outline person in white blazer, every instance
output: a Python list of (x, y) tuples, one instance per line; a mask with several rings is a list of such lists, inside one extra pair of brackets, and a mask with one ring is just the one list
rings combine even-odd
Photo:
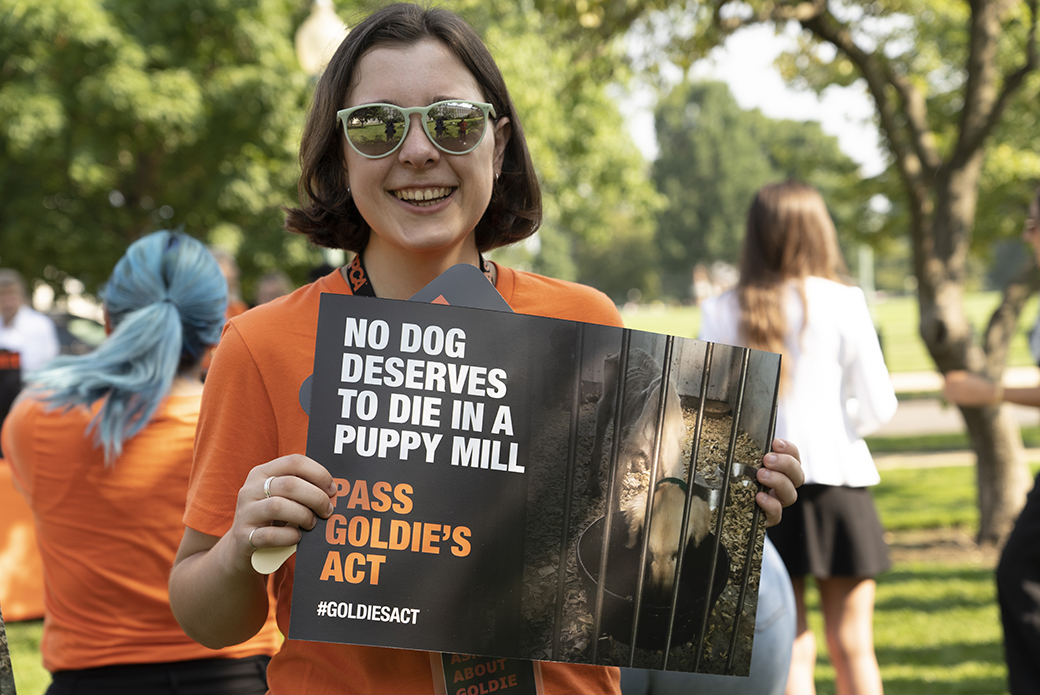
[(749, 210), (738, 287), (702, 304), (700, 339), (782, 353), (781, 380), (776, 436), (799, 442), (806, 483), (781, 525), (769, 532), (792, 578), (797, 608), (797, 627), (786, 691), (787, 695), (815, 694), (816, 641), (806, 622), (805, 576), (813, 576), (819, 590), (830, 657), (836, 671), (837, 691), (843, 695), (875, 695), (883, 690), (873, 643), (873, 614), (877, 576), (891, 565), (870, 488), (881, 479), (863, 438), (895, 415), (897, 401), (863, 291), (845, 282), (848, 273), (838, 245), (834, 224), (818, 191), (800, 182), (789, 181), (760, 188)]

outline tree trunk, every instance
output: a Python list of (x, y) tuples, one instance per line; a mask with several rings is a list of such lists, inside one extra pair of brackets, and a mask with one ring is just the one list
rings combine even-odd
[(1023, 505), (1031, 483), (1018, 425), (1007, 407), (960, 408), (977, 456), (976, 472), (979, 515), (977, 540), (980, 545), (1001, 545), (1006, 538)]
[[(964, 368), (1000, 379), (1011, 334), (1006, 328), (1006, 321), (992, 321), (988, 332), (991, 342), (986, 351), (978, 344), (964, 310), (963, 301), (967, 254), (975, 211), (982, 154), (981, 150), (975, 157), (937, 173), (932, 188), (934, 198), (920, 200), (913, 231), (915, 264), (919, 283), (920, 334), (940, 372)], [(1023, 504), (1030, 480), (1018, 427), (1007, 408), (961, 408), (977, 461), (979, 524), (977, 540), (981, 544), (1000, 545), (1006, 537)], [(997, 369), (988, 370), (987, 352), (994, 356), (1003, 356)]]

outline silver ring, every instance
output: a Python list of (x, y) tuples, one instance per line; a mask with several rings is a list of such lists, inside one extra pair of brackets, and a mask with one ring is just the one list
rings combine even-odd
[(277, 476), (271, 476), (266, 479), (263, 487), (264, 491), (265, 498), (271, 498), (271, 491), (270, 489), (271, 485), (271, 481)]
[(251, 546), (254, 550), (259, 550), (259, 548), (253, 544), (252, 539), (252, 537), (255, 532), (255, 531), (259, 529), (259, 527), (252, 529), (248, 537), (248, 541)]

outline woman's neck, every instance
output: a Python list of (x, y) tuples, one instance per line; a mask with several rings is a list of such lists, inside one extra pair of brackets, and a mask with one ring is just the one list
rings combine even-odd
[(408, 299), (453, 265), (464, 263), (480, 268), (480, 256), (474, 244), (464, 246), (449, 253), (411, 254), (390, 253), (370, 243), (363, 253), (365, 271), (377, 295), (383, 298)]

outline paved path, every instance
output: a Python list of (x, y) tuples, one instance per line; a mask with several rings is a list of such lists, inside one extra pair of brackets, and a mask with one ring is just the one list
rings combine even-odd
[[(940, 391), (942, 387), (942, 376), (936, 371), (925, 371), (923, 372), (899, 372), (891, 374), (891, 379), (897, 393)], [(1005, 370), (1004, 380), (1005, 386), (1034, 386), (1040, 384), (1040, 371), (1035, 367), (1014, 367)]]
[[(941, 399), (918, 399), (900, 400), (896, 415), (874, 435), (877, 436), (911, 436), (921, 434), (958, 432), (964, 429), (962, 417), (958, 409)], [(893, 373), (891, 377), (897, 393), (941, 392), (942, 378), (937, 372), (913, 372), (909, 373)], [(1040, 383), (1040, 370), (1032, 367), (1008, 369), (1004, 379), (1005, 386), (1033, 386)], [(1013, 405), (1008, 405), (1021, 425), (1040, 425), (1040, 409)]]
[[(964, 432), (964, 424), (959, 409), (938, 398), (901, 400), (896, 415), (873, 436), (893, 437), (956, 432)], [(879, 469), (912, 467), (923, 468), (957, 465), (975, 465), (975, 455), (973, 451), (955, 451), (951, 452), (899, 454), (878, 454), (873, 457)], [(891, 377), (897, 393), (913, 393), (938, 392), (942, 386), (942, 377), (936, 372), (915, 372), (911, 373), (893, 373)], [(1007, 369), (1004, 380), (1005, 386), (1034, 386), (1040, 383), (1040, 370), (1032, 367)], [(1040, 426), (1040, 409), (1014, 405), (1008, 405), (1021, 426)], [(1028, 461), (1040, 461), (1040, 449), (1027, 450)]]
[[(881, 471), (900, 468), (934, 468), (950, 466), (963, 466), (976, 465), (976, 455), (972, 450), (960, 451), (909, 453), (874, 454), (873, 458), (877, 468)], [(1040, 449), (1026, 449), (1026, 461), (1031, 462), (1040, 462)]]

